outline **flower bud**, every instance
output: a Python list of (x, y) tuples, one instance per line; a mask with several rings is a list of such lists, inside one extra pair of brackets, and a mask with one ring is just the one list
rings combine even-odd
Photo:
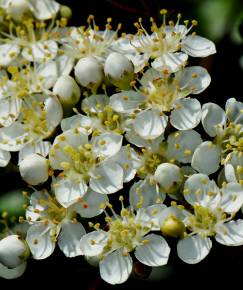
[(0, 241), (0, 263), (9, 268), (15, 268), (24, 262), (27, 258), (29, 254), (29, 250), (27, 245), (23, 240), (22, 241), (18, 235), (11, 235), (6, 237)]
[(91, 89), (93, 93), (95, 93), (98, 87), (99, 87), (103, 80), (103, 68), (100, 62), (95, 58), (91, 56), (87, 56), (89, 57), (82, 58), (79, 60), (74, 69), (74, 72), (76, 80), (79, 84), (87, 88)]
[(34, 153), (29, 155), (24, 159), (20, 162), (19, 167), (20, 173), (22, 178), (29, 184), (33, 185), (37, 185), (45, 182), (48, 178), (48, 171), (49, 167), (48, 160), (42, 156)]
[(61, 5), (60, 9), (60, 13), (61, 17), (63, 17), (69, 19), (72, 17), (72, 12), (71, 8), (65, 5)]
[(179, 167), (176, 165), (168, 163), (163, 163), (158, 166), (155, 172), (154, 177), (155, 181), (158, 182), (162, 189), (163, 190), (168, 193), (172, 193), (176, 191), (180, 186), (182, 183), (183, 179), (183, 175)]
[(164, 220), (160, 228), (163, 235), (172, 237), (177, 238), (181, 236), (185, 231), (186, 229), (184, 223), (174, 215), (170, 215)]
[(115, 52), (112, 52), (107, 58), (105, 62), (104, 69), (105, 75), (111, 83), (121, 89), (128, 89), (130, 86), (131, 81), (134, 79), (134, 66), (132, 62), (125, 56), (119, 53)]
[(58, 96), (59, 100), (62, 105), (64, 110), (72, 109), (78, 102), (80, 98), (81, 94), (80, 89), (76, 82), (72, 77), (66, 75), (62, 75), (64, 76), (59, 77), (55, 84), (53, 88), (53, 93)]
[(29, 8), (28, 3), (26, 0), (10, 0), (7, 7), (6, 12), (11, 18), (17, 21), (21, 21), (24, 15), (28, 13), (31, 13)]

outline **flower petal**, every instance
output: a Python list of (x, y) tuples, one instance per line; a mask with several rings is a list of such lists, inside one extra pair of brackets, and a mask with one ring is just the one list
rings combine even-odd
[(0, 149), (0, 167), (6, 167), (8, 164), (11, 158), (11, 156), (10, 152), (6, 151)]
[(97, 231), (93, 231), (83, 236), (82, 237), (80, 241), (80, 246), (83, 253), (83, 255), (91, 257), (100, 255), (103, 251), (103, 249), (106, 245), (108, 240), (108, 235), (105, 231), (99, 230), (95, 230)]
[(209, 175), (216, 172), (219, 168), (221, 150), (219, 146), (214, 145), (213, 143), (209, 141), (205, 141), (198, 146), (193, 155), (191, 164), (194, 169), (202, 173)]
[(207, 103), (203, 105), (202, 110), (202, 124), (204, 129), (210, 137), (215, 137), (217, 134), (216, 127), (214, 126), (219, 125), (221, 125), (222, 126), (226, 124), (226, 115), (223, 109), (216, 104), (212, 103)]
[(126, 256), (123, 255), (122, 250), (123, 249), (119, 249), (108, 255), (100, 262), (100, 274), (102, 279), (108, 283), (113, 284), (120, 284), (126, 281), (131, 273), (132, 271), (132, 259), (130, 255)]
[(135, 256), (140, 262), (144, 264), (152, 267), (155, 266), (162, 266), (167, 264), (170, 252), (170, 248), (167, 243), (165, 239), (161, 236), (153, 234), (151, 234), (144, 237), (145, 244), (137, 246), (136, 250), (135, 251)]
[(29, 155), (35, 153), (40, 155), (44, 157), (46, 157), (49, 153), (51, 147), (51, 143), (48, 141), (41, 141), (37, 142), (34, 142), (26, 144), (19, 152), (19, 159), (18, 161), (19, 163)]
[(222, 187), (221, 192), (222, 190), (221, 208), (227, 213), (235, 213), (239, 211), (243, 204), (243, 186), (238, 183), (227, 183), (226, 185)]
[(212, 246), (212, 241), (208, 238), (203, 238), (198, 235), (193, 235), (195, 236), (190, 236), (180, 240), (177, 245), (177, 252), (180, 259), (189, 264), (194, 264), (198, 263), (202, 260), (208, 255), (210, 251)]
[(1, 44), (0, 47), (0, 66), (6, 66), (10, 65), (13, 60), (18, 56), (20, 51), (20, 47), (18, 45), (14, 44)]
[(58, 245), (59, 247), (65, 255), (67, 257), (75, 257), (83, 254), (83, 253), (80, 247), (80, 240), (83, 235), (85, 235), (86, 232), (84, 228), (81, 223), (75, 223), (71, 221), (67, 221), (64, 223), (62, 223), (61, 231), (58, 237)]
[(188, 58), (188, 55), (184, 53), (180, 52), (178, 53), (167, 53), (163, 54), (159, 57), (154, 60), (151, 65), (154, 69), (160, 71), (160, 72), (165, 70), (170, 73), (176, 72), (185, 66)]
[(216, 51), (215, 44), (211, 41), (203, 37), (196, 35), (188, 35), (183, 41), (181, 50), (186, 53), (190, 56), (195, 57), (206, 57), (212, 54), (216, 53)]
[(0, 121), (1, 127), (7, 127), (11, 125), (18, 117), (20, 113), (22, 102), (22, 100), (18, 98), (14, 97), (5, 97), (7, 98), (0, 99)]
[(229, 98), (226, 103), (226, 107), (227, 117), (228, 117), (230, 121), (240, 124), (243, 124), (243, 112), (242, 114), (243, 107), (243, 103), (235, 100), (234, 98)]
[(10, 269), (6, 267), (0, 263), (0, 277), (4, 278), (5, 279), (14, 279), (20, 277), (25, 271), (27, 264), (25, 261), (24, 263), (23, 263), (17, 267), (12, 269)]
[(178, 108), (174, 109), (171, 114), (170, 121), (170, 122), (174, 128), (181, 130), (186, 130), (191, 129), (195, 127), (200, 123), (201, 117), (201, 106), (199, 101), (195, 99), (192, 99), (188, 98), (186, 99), (182, 99), (177, 102)]
[(239, 220), (233, 221), (233, 220), (229, 222), (224, 224), (221, 226), (221, 230), (219, 230), (215, 237), (216, 241), (220, 243), (221, 244), (228, 246), (238, 246), (243, 245), (243, 220), (237, 219)]
[(58, 11), (60, 7), (60, 4), (53, 0), (30, 0), (28, 1), (31, 9), (35, 17), (39, 20), (44, 20), (49, 19), (54, 17)]

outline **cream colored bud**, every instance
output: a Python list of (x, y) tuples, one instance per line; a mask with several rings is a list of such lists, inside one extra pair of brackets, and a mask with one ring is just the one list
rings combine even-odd
[(80, 88), (79, 87), (74, 79), (70, 76), (62, 75), (64, 76), (59, 77), (55, 84), (53, 88), (53, 93), (58, 96), (59, 99), (64, 109), (72, 109), (78, 102), (80, 98), (81, 94)]
[(49, 167), (48, 160), (42, 156), (34, 153), (29, 155), (24, 159), (20, 162), (19, 167), (21, 177), (29, 184), (33, 185), (37, 185), (45, 182), (48, 178), (48, 171)]
[(97, 89), (101, 84), (103, 80), (103, 68), (100, 62), (95, 58), (91, 56), (87, 56), (89, 57), (82, 58), (79, 60), (74, 69), (74, 72), (76, 80), (79, 84), (90, 89), (95, 93)]
[(162, 189), (163, 190), (168, 193), (172, 193), (176, 191), (182, 183), (183, 179), (183, 175), (181, 169), (176, 165), (169, 163), (163, 163), (158, 166), (155, 172), (154, 177), (155, 181), (158, 182)]
[(0, 241), (0, 263), (9, 268), (15, 268), (21, 264), (22, 264), (24, 260), (26, 260), (29, 254), (29, 250), (27, 245), (23, 240), (22, 241), (18, 235), (11, 235), (6, 237)]
[(181, 236), (185, 231), (186, 229), (184, 223), (174, 215), (171, 215), (165, 219), (160, 228), (163, 235), (172, 237), (177, 238)]
[(119, 53), (115, 52), (112, 52), (107, 58), (105, 62), (104, 69), (105, 75), (111, 83), (121, 89), (128, 89), (130, 86), (131, 81), (134, 79), (134, 66), (132, 62), (125, 56)]

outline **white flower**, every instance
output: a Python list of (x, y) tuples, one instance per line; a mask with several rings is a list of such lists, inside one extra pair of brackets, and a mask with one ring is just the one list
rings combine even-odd
[(141, 93), (132, 91), (125, 91), (112, 95), (110, 99), (110, 106), (116, 111), (123, 114), (128, 114), (132, 117), (131, 122), (135, 132), (144, 139), (154, 139), (160, 136), (165, 130), (168, 121), (168, 117), (165, 113), (172, 111), (170, 119), (172, 125), (179, 130), (186, 130), (194, 128), (200, 123), (201, 115), (201, 105), (196, 99), (184, 98), (191, 93), (193, 94), (197, 94), (203, 91), (210, 84), (210, 77), (205, 69), (198, 67), (189, 67), (175, 74), (175, 77), (169, 76), (164, 76), (153, 69), (149, 69), (143, 76), (140, 82), (142, 83)]
[[(164, 238), (158, 235), (149, 233), (152, 229), (151, 219), (148, 221), (148, 214), (144, 211), (139, 212), (135, 215), (133, 212), (122, 207), (122, 209), (119, 216), (114, 213), (114, 217), (112, 218), (107, 215), (106, 220), (108, 222), (109, 228), (107, 232), (100, 229), (96, 226), (94, 226), (96, 230), (85, 235), (81, 238), (80, 245), (84, 255), (89, 257), (96, 256), (100, 256), (100, 261), (99, 266), (102, 279), (111, 284), (119, 284), (125, 282), (128, 278), (132, 271), (132, 259), (129, 253), (135, 250), (135, 257), (142, 263), (149, 266), (158, 266), (165, 265), (168, 260), (170, 249)], [(124, 200), (121, 196), (119, 200)], [(107, 204), (112, 209), (112, 205)]]
[(6, 267), (13, 269), (19, 266), (27, 259), (29, 251), (27, 246), (25, 242), (18, 236), (16, 235), (9, 235), (1, 240), (0, 243), (0, 264), (4, 265)]
[(109, 159), (118, 153), (121, 148), (122, 142), (122, 136), (110, 133), (105, 133), (93, 138), (89, 141), (88, 136), (80, 127), (68, 130), (56, 137), (50, 152), (50, 163), (53, 169), (62, 170), (64, 175), (57, 180), (56, 191), (66, 189), (71, 186), (75, 187), (76, 195), (81, 198), (86, 192), (89, 186), (93, 190), (99, 193), (104, 194), (113, 193), (123, 188), (124, 172), (121, 166), (115, 161)]
[(239, 182), (242, 186), (243, 184), (243, 152), (235, 151), (231, 153), (227, 155), (227, 157), (224, 164), (225, 165), (224, 170), (225, 175), (227, 182)]
[(111, 83), (121, 89), (126, 89), (130, 87), (130, 83), (134, 78), (134, 68), (132, 62), (123, 55), (115, 52), (112, 52), (107, 58), (104, 65), (104, 71), (105, 75)]
[(103, 80), (103, 68), (100, 62), (95, 58), (91, 56), (86, 56), (88, 57), (81, 58), (76, 65), (74, 69), (75, 78), (79, 84), (90, 89), (95, 93), (97, 89), (101, 84)]
[(166, 18), (165, 16), (166, 12), (163, 8), (162, 13), (164, 18), (161, 26), (157, 26), (155, 22), (152, 20), (151, 28), (152, 34), (149, 34), (143, 26), (141, 18), (137, 24), (135, 24), (138, 30), (137, 36), (129, 35), (125, 37), (118, 39), (116, 43), (113, 44), (113, 49), (124, 54), (133, 61), (137, 72), (145, 66), (149, 59), (155, 60), (152, 63), (152, 67), (159, 71), (176, 72), (185, 66), (189, 55), (195, 57), (205, 57), (215, 53), (216, 51), (214, 43), (207, 39), (197, 35), (194, 33), (187, 35), (196, 24), (197, 26), (197, 21), (193, 20), (192, 25), (188, 27), (188, 22), (184, 25), (180, 24), (181, 15), (178, 14), (177, 22), (169, 21), (169, 25), (166, 24)]
[(85, 234), (85, 229), (75, 218), (76, 212), (71, 208), (67, 209), (63, 208), (60, 204), (45, 191), (36, 191), (31, 195), (30, 204), (26, 211), (26, 217), (30, 224), (30, 226), (27, 232), (26, 240), (34, 259), (44, 259), (51, 255), (55, 248), (56, 241), (59, 247), (67, 257), (74, 257), (82, 254), (79, 245), (80, 237)]
[(243, 245), (243, 220), (232, 220), (236, 212), (238, 212), (243, 203), (243, 190), (242, 186), (236, 183), (231, 183), (225, 184), (220, 190), (214, 181), (209, 180), (208, 176), (203, 174), (194, 174), (185, 182), (184, 193), (185, 200), (193, 207), (193, 214), (184, 210), (182, 211), (185, 216), (184, 223), (191, 233), (187, 235), (178, 242), (177, 249), (178, 255), (185, 263), (194, 264), (199, 262), (207, 256), (212, 246), (212, 243), (209, 237), (215, 237), (216, 241), (224, 245), (233, 246)]
[(49, 171), (49, 164), (48, 160), (40, 155), (34, 153), (29, 155), (25, 158), (19, 163), (19, 169), (21, 177), (29, 184), (33, 185), (37, 185), (46, 182), (49, 176), (48, 169)]
[(209, 174), (216, 172), (219, 167), (219, 163), (224, 164), (225, 160), (227, 160), (227, 156), (232, 152), (242, 152), (243, 123), (243, 103), (231, 98), (226, 102), (225, 111), (220, 107), (213, 103), (204, 104), (202, 108), (202, 125), (210, 137), (214, 137), (214, 141), (206, 141), (199, 145), (197, 149), (196, 149), (192, 158), (192, 167), (202, 173)]

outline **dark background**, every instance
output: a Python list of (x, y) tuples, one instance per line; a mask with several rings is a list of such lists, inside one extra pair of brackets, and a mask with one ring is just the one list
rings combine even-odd
[[(145, 27), (150, 15), (159, 21), (159, 9), (168, 8), (168, 15), (175, 19), (178, 12), (182, 13), (184, 19), (196, 19), (200, 21), (196, 30), (198, 34), (216, 41), (217, 54), (204, 59), (189, 59), (190, 65), (199, 64), (207, 68), (212, 78), (211, 86), (198, 98), (202, 103), (210, 101), (216, 102), (223, 107), (226, 99), (230, 97), (234, 97), (242, 101), (243, 70), (239, 67), (239, 59), (243, 52), (243, 47), (240, 35), (243, 34), (243, 24), (241, 24), (243, 5), (242, 1), (232, 0), (207, 0), (201, 1), (191, 0), (99, 0), (63, 0), (59, 2), (70, 6), (74, 12), (70, 24), (79, 25), (85, 25), (89, 14), (95, 15), (95, 19), (100, 28), (104, 27), (107, 17), (112, 17), (114, 26), (121, 22), (123, 26), (123, 31), (135, 33), (134, 23), (140, 16), (144, 18)], [(114, 286), (108, 285), (100, 279), (98, 269), (90, 266), (80, 257), (68, 259), (58, 250), (48, 259), (41, 261), (29, 260), (27, 270), (21, 278), (9, 281), (0, 279), (0, 289), (6, 286), (10, 289), (31, 289), (40, 288), (44, 289), (64, 287), (89, 290), (129, 289), (151, 289), (151, 290), (184, 288), (195, 289), (201, 287), (220, 287), (230, 285), (231, 290), (239, 284), (242, 289), (243, 263), (243, 247), (232, 248), (220, 246), (214, 242), (212, 251), (206, 259), (197, 265), (188, 265), (179, 260), (176, 255), (176, 241), (170, 240), (172, 251), (169, 262), (169, 266), (165, 268), (164, 279), (161, 279), (162, 274), (157, 277), (157, 281), (142, 278), (148, 275), (149, 269), (136, 266), (137, 277), (131, 277), (125, 284)], [(15, 175), (0, 177), (1, 184), (14, 181), (18, 182)], [(9, 188), (2, 186), (0, 194), (4, 193)]]

